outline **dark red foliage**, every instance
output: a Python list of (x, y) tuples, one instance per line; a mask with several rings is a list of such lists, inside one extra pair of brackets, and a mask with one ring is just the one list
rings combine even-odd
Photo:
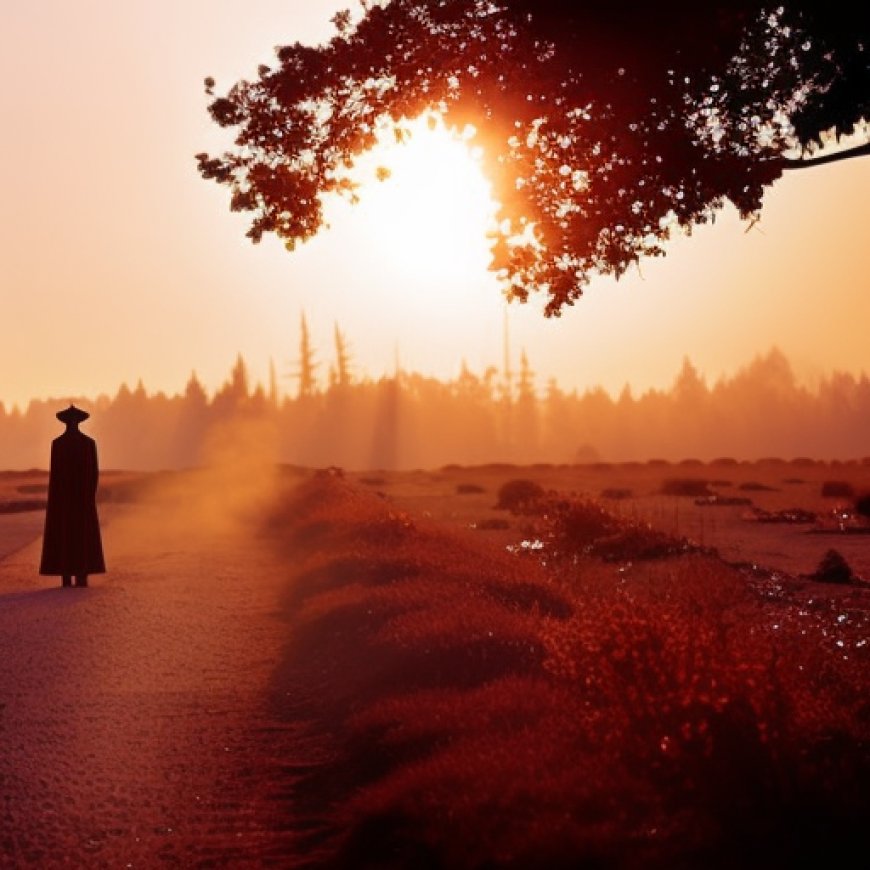
[(529, 540), (514, 548), (518, 552), (540, 556), (546, 561), (576, 561), (579, 557), (592, 556), (611, 562), (628, 562), (662, 558), (687, 552), (694, 547), (685, 539), (666, 534), (653, 528), (649, 524), (612, 514), (595, 500), (551, 494), (519, 505), (517, 510), (529, 519), (525, 531)]
[[(241, 81), (210, 103), (214, 122), (235, 129), (235, 149), (219, 157), (197, 154), (201, 174), (231, 188), (231, 209), (252, 212), (251, 240), (273, 231), (291, 247), (311, 237), (323, 224), (323, 195), (355, 196), (350, 167), (385, 131), (403, 139), (406, 120), (432, 110), (457, 130), (473, 124), (500, 209), (492, 263), (512, 295), (524, 300), (534, 291), (547, 293), (549, 315), (576, 300), (592, 272), (621, 274), (641, 257), (660, 255), (673, 226), (707, 222), (727, 199), (746, 217), (759, 211), (763, 190), (782, 174), (787, 149), (816, 143), (824, 130), (850, 133), (860, 118), (870, 116), (870, 25), (864, 4), (823, 4), (810, 0), (788, 0), (772, 5), (752, 0), (702, 3), (691, 0), (583, 4), (561, 0), (395, 0), (385, 5), (370, 3), (357, 26), (339, 16), (335, 38), (316, 49), (296, 43), (278, 49), (276, 66), (261, 66), (256, 81)], [(535, 244), (513, 243), (529, 230)], [(214, 81), (207, 80), (207, 92), (214, 98)]]
[(854, 573), (844, 557), (836, 549), (829, 549), (822, 558), (816, 570), (810, 577), (819, 582), (842, 584), (851, 583), (854, 579)]

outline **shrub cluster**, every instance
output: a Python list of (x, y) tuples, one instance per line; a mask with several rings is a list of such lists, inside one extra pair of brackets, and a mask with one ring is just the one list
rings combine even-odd
[(825, 497), (852, 498), (856, 494), (853, 487), (848, 481), (831, 480), (822, 482), (821, 495)]
[(698, 497), (709, 496), (714, 494), (706, 480), (695, 478), (667, 478), (662, 483), (660, 491), (663, 495), (679, 496)]
[(847, 584), (853, 582), (855, 578), (852, 569), (844, 557), (836, 549), (829, 549), (810, 578), (818, 582), (841, 584)]
[(540, 544), (534, 549), (525, 548), (525, 552), (538, 552), (543, 548), (546, 559), (575, 561), (581, 557), (597, 557), (609, 562), (630, 562), (668, 557), (689, 551), (694, 547), (686, 539), (669, 535), (654, 528), (650, 524), (613, 514), (596, 501), (587, 498), (569, 497), (553, 493), (525, 503), (517, 511), (528, 518), (526, 533)]
[(525, 479), (513, 479), (503, 484), (498, 491), (497, 509), (516, 510), (522, 509), (544, 495), (544, 490), (540, 485), (533, 481)]
[(457, 494), (480, 494), (485, 492), (485, 488), (479, 485), (471, 483), (460, 483), (456, 485), (456, 490)]
[(777, 488), (757, 481), (749, 481), (740, 484), (738, 488), (743, 491), (758, 492), (771, 492), (778, 491)]

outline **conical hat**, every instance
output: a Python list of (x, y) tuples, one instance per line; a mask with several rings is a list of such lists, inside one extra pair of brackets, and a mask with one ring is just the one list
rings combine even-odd
[(67, 424), (74, 423), (79, 423), (89, 418), (89, 414), (71, 404), (68, 408), (57, 413), (56, 416), (60, 421)]

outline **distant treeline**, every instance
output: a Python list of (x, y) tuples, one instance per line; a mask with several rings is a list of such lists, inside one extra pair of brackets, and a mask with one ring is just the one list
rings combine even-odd
[[(295, 398), (279, 396), (274, 376), (268, 389), (250, 386), (245, 362), (240, 356), (224, 386), (210, 397), (194, 374), (182, 395), (148, 394), (141, 382), (133, 391), (124, 384), (114, 397), (76, 398), (75, 402), (93, 415), (83, 428), (97, 439), (103, 468), (153, 469), (186, 467), (208, 463), (226, 452), (309, 466), (337, 465), (352, 468), (406, 468), (494, 462), (574, 462), (733, 457), (750, 460), (767, 456), (845, 459), (870, 455), (870, 379), (835, 372), (811, 389), (799, 385), (785, 356), (775, 349), (710, 387), (687, 359), (669, 390), (651, 390), (635, 397), (628, 387), (615, 399), (601, 388), (567, 393), (552, 379), (538, 391), (526, 359), (514, 379), (492, 368), (478, 376), (464, 367), (456, 380), (445, 381), (402, 370), (378, 380), (350, 377), (345, 359), (324, 389), (317, 388), (303, 365)], [(46, 467), (50, 440), (61, 431), (53, 414), (70, 401), (66, 399), (30, 402), (25, 412), (0, 406), (0, 468)]]

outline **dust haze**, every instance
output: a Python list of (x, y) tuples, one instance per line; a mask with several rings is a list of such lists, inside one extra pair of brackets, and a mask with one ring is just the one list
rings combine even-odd
[[(156, 547), (201, 544), (215, 538), (248, 539), (278, 492), (282, 478), (278, 462), (277, 432), (272, 421), (236, 419), (209, 434), (202, 447), (202, 465), (192, 469), (160, 472), (150, 475), (115, 495), (110, 492), (106, 512), (112, 525), (112, 542), (122, 550), (151, 541)], [(125, 510), (128, 499), (134, 502), (134, 510)], [(111, 489), (111, 478), (104, 484)]]

